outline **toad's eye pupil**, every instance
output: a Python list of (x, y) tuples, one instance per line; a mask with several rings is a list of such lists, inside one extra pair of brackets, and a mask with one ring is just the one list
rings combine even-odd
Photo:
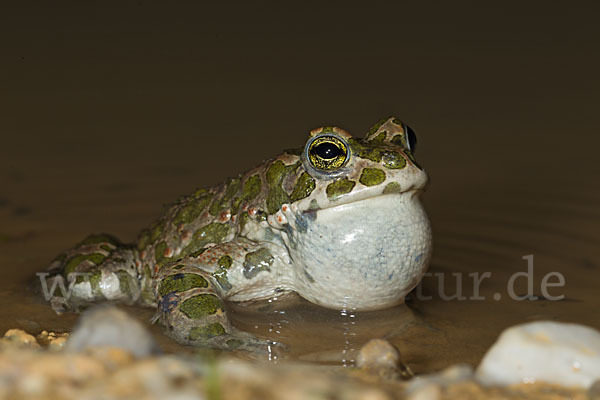
[(409, 150), (414, 153), (416, 149), (417, 142), (417, 138), (416, 134), (408, 125), (404, 125), (404, 126), (408, 141)]
[(311, 151), (312, 154), (317, 156), (323, 159), (333, 159), (340, 156), (344, 155), (344, 152), (339, 147), (332, 143), (326, 142), (316, 145)]

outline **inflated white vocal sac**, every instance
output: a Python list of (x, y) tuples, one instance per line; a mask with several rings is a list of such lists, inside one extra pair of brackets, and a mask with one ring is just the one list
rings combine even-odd
[(589, 388), (596, 380), (600, 379), (600, 332), (584, 325), (546, 321), (538, 321), (519, 325), (506, 329), (484, 357), (476, 372), (477, 379), (484, 384), (495, 385), (504, 385), (520, 383), (532, 383), (541, 381), (571, 387)]

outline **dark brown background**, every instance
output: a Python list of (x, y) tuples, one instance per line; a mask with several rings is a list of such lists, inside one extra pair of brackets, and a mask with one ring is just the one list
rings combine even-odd
[[(430, 302), (421, 306), (447, 336), (443, 346), (473, 346), (463, 359), (475, 362), (504, 326), (538, 318), (572, 320), (600, 327), (598, 304), (600, 221), (597, 153), (600, 93), (597, 9), (592, 2), (393, 2), (303, 4), (231, 2), (224, 4), (72, 1), (4, 4), (0, 13), (0, 266), (6, 277), (2, 291), (2, 329), (54, 320), (46, 305), (34, 302), (22, 283), (61, 250), (91, 232), (109, 231), (129, 241), (159, 213), (161, 205), (199, 186), (213, 184), (287, 148), (302, 146), (309, 130), (322, 125), (338, 125), (359, 136), (380, 118), (395, 114), (414, 128), (419, 136), (417, 157), (433, 181), (424, 198), (436, 234), (433, 272), (493, 272), (494, 278), (482, 286), (485, 302)], [(559, 271), (566, 277), (563, 302), (517, 302), (506, 299), (506, 282), (511, 273), (526, 270), (522, 255), (535, 254), (537, 290), (544, 272)], [(501, 302), (490, 300), (496, 291), (505, 294)], [(460, 351), (449, 359), (461, 359)]]

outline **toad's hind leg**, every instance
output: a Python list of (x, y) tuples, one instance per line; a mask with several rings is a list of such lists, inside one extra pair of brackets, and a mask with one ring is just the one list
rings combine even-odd
[(98, 234), (89, 236), (74, 247), (65, 252), (52, 262), (49, 269), (49, 273), (45, 274), (42, 281), (42, 290), (56, 312), (77, 311), (93, 303), (104, 301), (115, 301), (153, 305), (154, 299), (150, 283), (151, 279), (150, 269), (143, 268), (137, 250), (134, 246), (122, 244), (114, 237), (104, 234)]
[(223, 301), (220, 294), (221, 286), (218, 281), (218, 274), (210, 273), (199, 267), (198, 260), (193, 257), (187, 257), (174, 263), (164, 266), (160, 271), (157, 281), (156, 293), (158, 306), (155, 320), (159, 320), (166, 327), (168, 335), (181, 343), (198, 346), (232, 350), (236, 349), (262, 353), (271, 351), (274, 347), (274, 343), (268, 340), (260, 339), (248, 333), (239, 330), (232, 326), (225, 310)]

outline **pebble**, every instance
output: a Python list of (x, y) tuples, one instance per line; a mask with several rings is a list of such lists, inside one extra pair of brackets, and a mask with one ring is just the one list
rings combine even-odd
[(18, 347), (36, 348), (40, 347), (35, 337), (31, 335), (20, 329), (10, 329), (5, 333), (3, 338), (1, 339), (1, 343), (6, 345)]
[(88, 348), (103, 347), (120, 348), (129, 352), (138, 357), (146, 357), (158, 351), (158, 347), (148, 330), (139, 322), (118, 308), (109, 306), (99, 306), (85, 312), (80, 318), (77, 325), (67, 341), (64, 350), (71, 352), (81, 352)]
[(69, 333), (63, 333), (49, 332), (44, 329), (41, 333), (36, 336), (38, 343), (44, 347), (46, 347), (50, 350), (55, 351), (62, 350), (64, 347), (69, 336)]
[(409, 378), (413, 375), (409, 367), (405, 366), (401, 361), (399, 352), (391, 343), (383, 339), (372, 339), (363, 346), (359, 351), (356, 358), (356, 363), (357, 367), (384, 377), (391, 378)]
[(589, 388), (596, 380), (600, 379), (600, 332), (592, 328), (582, 325), (549, 321), (539, 321), (519, 325), (506, 329), (485, 355), (476, 372), (477, 379), (485, 385), (508, 385), (522, 383), (546, 382), (568, 387)]
[(464, 364), (459, 364), (447, 368), (441, 372), (417, 377), (411, 380), (406, 388), (405, 393), (408, 394), (410, 399), (434, 399), (441, 395), (442, 389), (452, 385), (469, 381), (474, 379), (473, 370), (471, 366)]

